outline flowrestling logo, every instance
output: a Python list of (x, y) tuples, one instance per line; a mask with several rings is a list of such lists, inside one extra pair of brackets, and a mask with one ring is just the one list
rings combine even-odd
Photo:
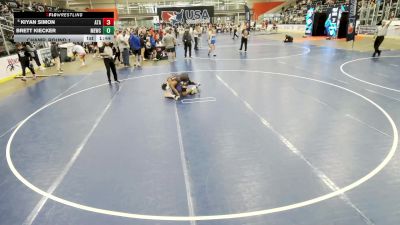
[(165, 23), (169, 23), (173, 25), (180, 24), (193, 24), (210, 23), (212, 18), (214, 14), (214, 8), (211, 6), (205, 6), (201, 7), (180, 7), (162, 8), (158, 8), (157, 11), (161, 21)]

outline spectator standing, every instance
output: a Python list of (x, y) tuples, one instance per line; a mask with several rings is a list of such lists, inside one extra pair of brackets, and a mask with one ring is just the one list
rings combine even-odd
[(112, 50), (110, 42), (105, 42), (104, 45), (104, 49), (102, 53), (100, 53), (103, 58), (104, 63), (107, 71), (107, 76), (109, 84), (111, 84), (110, 70), (112, 71), (114, 80), (115, 82), (120, 83), (120, 82), (118, 79), (116, 68), (113, 57), (113, 50)]
[(26, 49), (29, 53), (31, 55), (31, 59), (33, 59), (39, 68), (40, 70), (44, 70), (46, 68), (42, 68), (41, 65), (37, 51), (35, 47), (29, 42), (28, 41), (25, 45)]
[(243, 45), (244, 43), (245, 48), (245, 52), (247, 52), (247, 47), (249, 32), (245, 27), (242, 31), (241, 43), (239, 51), (242, 51)]
[(30, 52), (27, 50), (26, 46), (20, 45), (22, 44), (17, 44), (17, 48), (18, 52), (17, 51), (19, 61), (21, 65), (22, 71), (22, 81), (26, 81), (26, 68), (30, 68), (29, 69), (33, 75), (33, 78), (36, 79), (36, 75), (34, 70), (33, 67), (30, 62), (32, 57), (31, 56)]
[(193, 32), (194, 42), (195, 43), (194, 50), (198, 50), (198, 46), (199, 38), (201, 33), (200, 28), (199, 26), (196, 26)]
[(126, 67), (130, 66), (129, 57), (129, 34), (127, 34), (127, 31), (123, 31), (122, 35), (120, 36), (118, 40), (120, 48), (121, 49), (122, 49), (123, 62)]
[(162, 41), (165, 46), (166, 52), (167, 52), (169, 61), (171, 62), (175, 61), (175, 50), (176, 40), (174, 36), (172, 34), (172, 29), (168, 29), (166, 34), (163, 39), (163, 41)]
[(140, 45), (141, 47), (140, 52), (141, 58), (144, 62), (145, 60), (146, 62), (145, 53), (146, 48), (145, 50), (146, 38), (146, 30), (144, 29), (142, 29), (139, 35), (140, 39)]
[(156, 56), (157, 56), (156, 47), (156, 42), (155, 37), (154, 39), (155, 34), (153, 34), (150, 32), (148, 37), (149, 39), (149, 40), (151, 47), (152, 54), (151, 55), (151, 59), (155, 61), (157, 61), (158, 60)]
[(135, 61), (134, 66), (141, 66), (142, 59), (141, 58), (141, 42), (140, 38), (137, 33), (138, 31), (139, 30), (135, 30), (134, 33), (133, 31), (129, 40), (129, 43), (132, 51), (135, 57), (136, 63)]
[(233, 38), (231, 39), (235, 39), (235, 37), (240, 37), (237, 35), (237, 31), (240, 26), (239, 24), (238, 26), (234, 26), (233, 34)]
[(63, 73), (61, 67), (60, 50), (58, 44), (56, 42), (52, 42), (51, 45), (51, 56), (55, 63), (57, 70), (58, 73), (61, 74)]
[(112, 48), (114, 56), (114, 61), (115, 63), (118, 58), (118, 62), (119, 64), (121, 63), (121, 59), (120, 57), (121, 53), (118, 46), (115, 46), (118, 44), (113, 44), (113, 48)]
[(187, 57), (187, 51), (189, 48), (189, 58), (192, 58), (191, 55), (192, 42), (193, 40), (191, 35), (189, 31), (189, 28), (186, 28), (183, 35), (182, 40), (184, 44), (185, 56), (186, 59)]
[(177, 39), (179, 34), (178, 30), (178, 26), (177, 25), (175, 26), (174, 27), (175, 39)]

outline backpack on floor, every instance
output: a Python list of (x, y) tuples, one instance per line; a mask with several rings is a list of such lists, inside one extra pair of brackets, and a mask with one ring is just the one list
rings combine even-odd
[(44, 58), (43, 62), (46, 68), (47, 67), (51, 67), (52, 65), (51, 60), (48, 58)]

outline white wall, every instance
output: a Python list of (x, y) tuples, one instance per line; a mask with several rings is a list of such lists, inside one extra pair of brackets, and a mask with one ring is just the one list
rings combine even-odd
[[(286, 30), (290, 31), (301, 32), (305, 33), (305, 25), (303, 24), (296, 24), (292, 25), (288, 24), (278, 24), (280, 25), (276, 25), (278, 26), (278, 30)], [(271, 25), (267, 26), (269, 27), (269, 28), (273, 26)]]
[(18, 59), (18, 55), (16, 54), (9, 56), (0, 58), (0, 80), (1, 80), (8, 77), (17, 75), (22, 73), (21, 67)]
[(400, 20), (393, 20), (388, 29), (387, 37), (391, 37), (394, 38), (392, 37), (399, 38), (400, 40)]
[[(21, 65), (20, 65), (17, 54), (16, 54), (5, 57), (1, 57), (0, 60), (0, 81), (5, 78), (21, 75), (22, 73)], [(43, 56), (46, 57), (51, 57), (50, 52), (50, 48), (45, 48), (38, 50), (38, 52), (39, 58), (41, 63), (43, 63)], [(75, 45), (72, 43), (66, 43), (59, 46), (67, 48), (68, 55), (72, 56), (72, 47)], [(32, 64), (33, 64), (35, 69), (37, 69), (38, 68), (34, 60), (32, 60)], [(26, 71), (29, 72), (28, 68)]]

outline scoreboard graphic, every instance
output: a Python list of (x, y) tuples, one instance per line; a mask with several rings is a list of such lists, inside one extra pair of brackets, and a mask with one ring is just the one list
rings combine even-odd
[(114, 37), (114, 12), (14, 12), (14, 40), (17, 42), (94, 42), (113, 41)]

